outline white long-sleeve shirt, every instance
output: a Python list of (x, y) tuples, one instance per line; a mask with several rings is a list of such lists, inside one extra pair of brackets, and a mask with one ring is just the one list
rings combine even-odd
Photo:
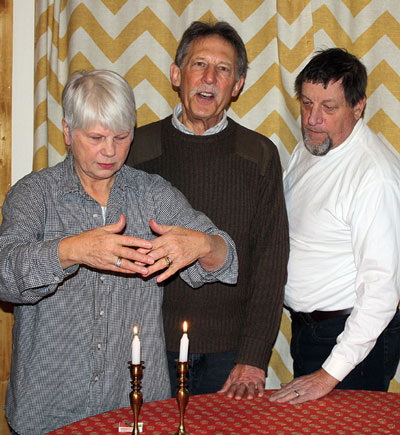
[(290, 242), (290, 255), (288, 267), (288, 280), (285, 290), (285, 304), (295, 311), (310, 312), (315, 310), (330, 311), (353, 308), (342, 334), (338, 336), (337, 343), (323, 366), (326, 371), (340, 381), (359, 363), (368, 355), (380, 335), (394, 315), (400, 299), (400, 161), (398, 155), (391, 151), (360, 119), (349, 137), (340, 145), (321, 157), (310, 154), (301, 141), (295, 148), (284, 176), (284, 186), (289, 220)]

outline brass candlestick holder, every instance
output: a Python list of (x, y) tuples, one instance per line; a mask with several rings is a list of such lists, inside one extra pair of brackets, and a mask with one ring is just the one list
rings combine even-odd
[(141, 391), (141, 381), (143, 373), (143, 361), (139, 364), (132, 364), (132, 362), (129, 362), (131, 375), (131, 379), (132, 391), (130, 394), (130, 398), (131, 408), (133, 412), (134, 416), (134, 425), (132, 433), (135, 435), (139, 435), (139, 415), (143, 399)]
[(184, 420), (185, 411), (189, 398), (189, 392), (185, 385), (187, 381), (186, 377), (188, 370), (188, 362), (183, 362), (177, 361), (177, 371), (178, 375), (179, 385), (176, 396), (177, 401), (180, 413), (180, 421), (179, 425), (178, 430), (174, 435), (189, 435), (189, 433), (185, 431)]

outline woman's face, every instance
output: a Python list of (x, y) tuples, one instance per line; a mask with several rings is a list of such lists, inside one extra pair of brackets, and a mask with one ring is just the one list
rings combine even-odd
[(114, 131), (105, 128), (99, 123), (85, 129), (76, 128), (70, 137), (68, 125), (63, 120), (64, 136), (66, 144), (71, 147), (71, 151), (74, 157), (75, 167), (82, 183), (105, 180), (112, 178), (125, 162), (133, 137), (132, 133), (128, 131), (112, 132)]

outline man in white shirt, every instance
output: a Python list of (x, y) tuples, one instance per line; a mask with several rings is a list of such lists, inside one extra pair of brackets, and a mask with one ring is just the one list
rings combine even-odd
[(290, 255), (288, 269), (288, 280), (285, 290), (285, 303), (292, 316), (292, 333), (291, 352), (294, 362), (294, 379), (271, 396), (271, 401), (297, 404), (323, 397), (335, 388), (358, 389), (386, 391), (398, 365), (400, 349), (400, 316), (398, 310), (400, 291), (400, 164), (398, 155), (387, 147), (368, 127), (362, 119), (366, 101), (367, 72), (363, 64), (354, 56), (342, 49), (334, 48), (318, 52), (296, 78), (295, 89), (300, 102), (303, 139), (295, 149), (284, 176), (284, 186), (289, 220), (290, 238)]

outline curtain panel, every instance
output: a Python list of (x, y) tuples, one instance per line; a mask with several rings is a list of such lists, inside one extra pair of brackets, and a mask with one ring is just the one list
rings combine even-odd
[[(228, 114), (236, 121), (269, 137), (279, 149), (283, 167), (287, 164), (290, 154), (300, 137), (299, 106), (294, 94), (293, 84), (296, 76), (308, 61), (315, 50), (336, 46), (345, 48), (360, 58), (367, 67), (369, 78), (367, 93), (368, 99), (365, 117), (367, 123), (395, 152), (400, 151), (399, 139), (400, 135), (400, 10), (397, 0), (218, 0), (36, 0), (35, 65), (35, 119), (34, 170), (56, 164), (66, 156), (61, 126), (62, 115), (61, 93), (69, 75), (75, 70), (109, 69), (117, 72), (126, 78), (134, 90), (137, 106), (137, 122), (138, 126), (160, 119), (170, 114), (178, 99), (170, 84), (169, 69), (182, 33), (195, 20), (224, 20), (234, 26), (246, 44), (250, 63), (245, 85), (237, 101), (232, 103)], [(278, 388), (280, 383), (292, 379), (292, 367), (289, 353), (290, 321), (285, 311), (268, 373), (267, 387)], [(391, 384), (390, 391), (400, 392), (400, 369)]]

